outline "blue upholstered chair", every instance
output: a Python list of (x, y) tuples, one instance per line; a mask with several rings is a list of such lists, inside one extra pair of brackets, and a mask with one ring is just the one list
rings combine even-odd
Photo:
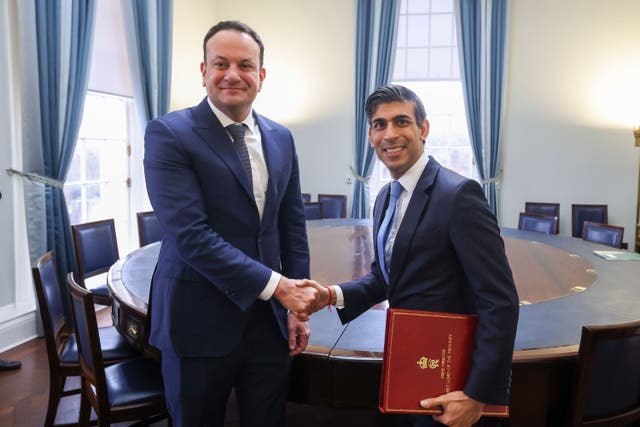
[[(78, 283), (82, 286), (86, 288), (85, 279), (107, 272), (110, 267), (119, 259), (119, 255), (114, 220), (112, 219), (103, 220), (74, 225), (72, 227), (72, 231), (76, 256), (78, 273)], [(111, 305), (111, 298), (105, 281), (105, 283), (91, 289), (93, 295), (96, 303), (103, 305)]]
[(316, 202), (304, 202), (305, 214), (305, 218), (308, 220), (314, 220), (323, 219), (323, 207), (322, 203)]
[(579, 348), (570, 422), (561, 424), (573, 427), (582, 426), (615, 426), (638, 425), (637, 420), (640, 420), (640, 362), (640, 321), (609, 325), (583, 326)]
[[(49, 398), (44, 426), (53, 426), (59, 402), (62, 397), (80, 393), (80, 389), (64, 389), (67, 377), (74, 376), (80, 376), (81, 372), (77, 347), (72, 324), (65, 319), (62, 289), (60, 285), (55, 259), (53, 252), (49, 252), (37, 260), (32, 270), (41, 317), (49, 366)], [(131, 346), (125, 340), (114, 327), (110, 326), (98, 329), (105, 363), (109, 364), (139, 356), (138, 352)]]
[(72, 309), (76, 325), (75, 332), (80, 352), (82, 379), (82, 401), (80, 411), (80, 424), (88, 423), (92, 407), (95, 412), (100, 426), (115, 423), (138, 420), (149, 422), (168, 417), (164, 394), (163, 382), (159, 363), (152, 359), (140, 357), (118, 363), (105, 367), (103, 351), (101, 349), (101, 338), (98, 333), (97, 322), (94, 304), (91, 293), (77, 284), (70, 273), (67, 277), (67, 283), (71, 297)]
[(608, 224), (608, 208), (606, 204), (572, 204), (572, 237), (582, 237), (582, 229), (584, 221), (587, 221), (604, 224)]
[(555, 234), (557, 227), (558, 218), (554, 216), (548, 216), (531, 213), (521, 212), (519, 215), (518, 229), (521, 230), (539, 232), (547, 234)]
[(161, 241), (163, 237), (163, 233), (160, 227), (158, 219), (153, 211), (148, 211), (146, 212), (139, 212), (136, 214), (137, 220), (139, 243), (141, 247), (155, 242)]
[[(552, 216), (560, 218), (559, 210), (560, 208), (560, 203), (532, 202), (525, 202), (525, 212), (548, 216)], [(556, 229), (553, 234), (559, 234), (559, 220), (556, 223)]]
[(582, 236), (583, 239), (589, 241), (599, 243), (617, 248), (622, 248), (622, 242), (624, 231), (623, 227), (586, 221), (583, 223)]
[(310, 193), (301, 193), (301, 196), (303, 203), (307, 203), (311, 202), (311, 197)]
[(346, 218), (346, 207), (347, 199), (345, 195), (325, 194), (318, 194), (318, 202), (322, 203), (323, 207), (323, 218)]

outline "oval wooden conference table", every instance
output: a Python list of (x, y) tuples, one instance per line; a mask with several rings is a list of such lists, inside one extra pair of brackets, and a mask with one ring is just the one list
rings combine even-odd
[[(612, 324), (640, 319), (640, 295), (638, 291), (639, 261), (606, 261), (594, 255), (593, 250), (606, 250), (611, 248), (577, 239), (509, 229), (501, 229), (521, 303), (513, 362), (511, 397), (511, 426), (544, 426), (549, 413), (565, 413), (570, 402), (571, 386), (582, 325), (590, 324)], [(341, 324), (335, 311), (322, 310), (312, 316), (310, 322), (312, 332), (308, 349), (294, 360), (291, 376), (290, 400), (309, 404), (339, 408), (377, 408), (385, 325), (385, 304), (380, 304), (345, 326)], [(362, 276), (368, 271), (373, 254), (370, 220), (321, 220), (307, 222), (310, 246), (312, 278), (324, 284), (338, 283)], [(108, 282), (113, 296), (113, 317), (115, 326), (136, 345), (143, 349), (147, 348), (145, 322), (150, 281), (159, 250), (159, 242), (139, 249), (120, 260), (110, 269)]]

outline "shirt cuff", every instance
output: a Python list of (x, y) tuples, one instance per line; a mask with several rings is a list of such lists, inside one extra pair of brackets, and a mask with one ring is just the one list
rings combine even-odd
[(265, 301), (270, 299), (273, 295), (281, 278), (281, 274), (274, 271), (272, 271), (271, 276), (267, 284), (263, 290), (259, 295), (258, 298)]
[(334, 285), (332, 286), (331, 287), (334, 292), (335, 292), (336, 296), (336, 303), (335, 307), (338, 309), (343, 309), (344, 307), (344, 298), (343, 293), (340, 286)]

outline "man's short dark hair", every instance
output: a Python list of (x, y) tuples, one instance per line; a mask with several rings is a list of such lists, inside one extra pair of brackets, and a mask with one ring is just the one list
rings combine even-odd
[(378, 88), (370, 94), (366, 101), (365, 108), (369, 124), (371, 124), (371, 120), (373, 115), (380, 104), (394, 102), (412, 102), (414, 105), (414, 114), (418, 126), (420, 126), (426, 118), (425, 108), (419, 97), (412, 91), (404, 86), (396, 85), (386, 85)]
[(264, 46), (260, 37), (257, 32), (247, 25), (239, 21), (233, 20), (221, 21), (209, 29), (204, 38), (203, 45), (203, 58), (206, 65), (206, 45), (209, 39), (215, 35), (218, 32), (225, 30), (234, 30), (243, 33), (245, 33), (252, 37), (254, 41), (258, 44), (260, 51), (259, 58), (260, 64), (258, 65), (262, 68), (264, 56)]

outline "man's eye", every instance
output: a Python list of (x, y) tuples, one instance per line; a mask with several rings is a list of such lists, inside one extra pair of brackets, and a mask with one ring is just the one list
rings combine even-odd
[(241, 65), (241, 68), (245, 70), (252, 70), (254, 68), (252, 64), (248, 63), (245, 63)]
[(218, 62), (214, 62), (213, 65), (215, 68), (220, 69), (224, 68), (227, 65), (223, 62), (217, 61)]
[(372, 126), (375, 129), (381, 129), (385, 127), (385, 123), (381, 122), (374, 122)]
[(410, 124), (410, 121), (405, 119), (398, 119), (396, 123), (400, 126), (406, 126)]

